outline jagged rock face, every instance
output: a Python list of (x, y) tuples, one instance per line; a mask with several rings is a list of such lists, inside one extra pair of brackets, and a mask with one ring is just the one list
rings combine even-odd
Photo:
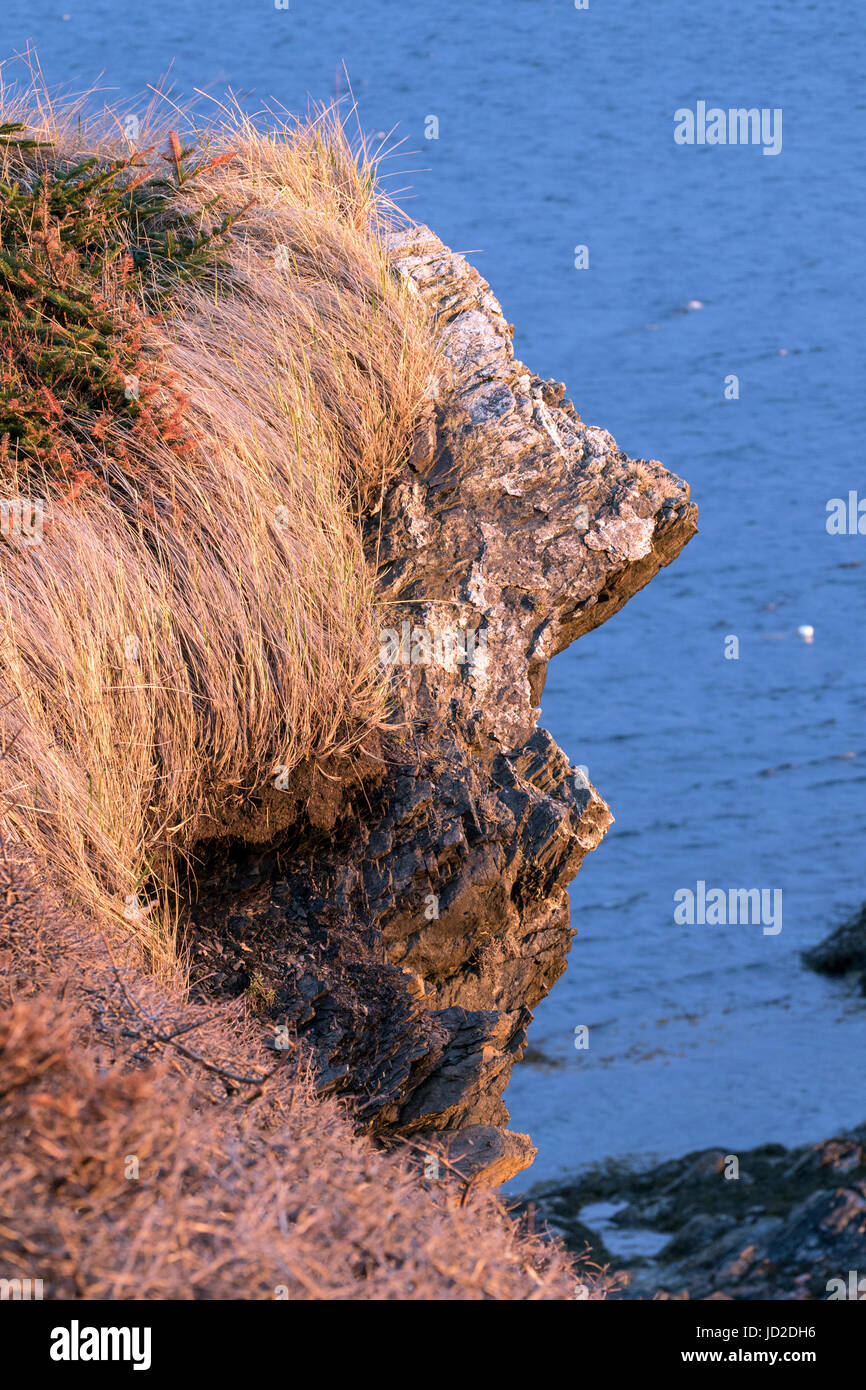
[(208, 988), (240, 988), (254, 976), (274, 990), (271, 1018), (295, 1024), (312, 1042), (323, 1064), (322, 1084), (344, 1089), (369, 1128), (423, 1139), (436, 1132), (454, 1160), (501, 1182), (535, 1155), (526, 1136), (508, 1135), (502, 1095), (533, 1009), (563, 971), (571, 940), (567, 888), (586, 853), (598, 845), (612, 819), (605, 801), (536, 722), (548, 660), (578, 637), (607, 619), (679, 552), (697, 528), (687, 486), (656, 462), (630, 461), (605, 431), (584, 425), (558, 383), (541, 381), (513, 358), (511, 330), (485, 281), (424, 227), (392, 236), (393, 265), (429, 303), (441, 352), (441, 368), (406, 465), (365, 525), (369, 557), (378, 567), (383, 603), (383, 658), (394, 660), (395, 725), (380, 770), (317, 827), (308, 813), (263, 850), (224, 845), (194, 912), (194, 957), (219, 977)]

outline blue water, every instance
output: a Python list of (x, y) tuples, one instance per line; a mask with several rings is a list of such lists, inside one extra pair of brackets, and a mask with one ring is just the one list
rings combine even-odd
[[(408, 137), (389, 164), (393, 189), (412, 188), (406, 207), (479, 265), (517, 327), (517, 353), (540, 374), (564, 380), (584, 420), (606, 427), (632, 455), (657, 457), (690, 482), (701, 511), (701, 532), (678, 561), (610, 623), (553, 661), (543, 699), (543, 722), (610, 802), (617, 822), (572, 887), (572, 913), (579, 932), (567, 973), (538, 1011), (529, 1040), (548, 1060), (520, 1065), (509, 1090), (513, 1127), (530, 1131), (541, 1152), (531, 1178), (577, 1170), (603, 1157), (669, 1155), (702, 1145), (814, 1140), (866, 1117), (866, 1008), (849, 987), (802, 971), (797, 955), (865, 898), (866, 770), (864, 603), (866, 536), (828, 536), (824, 523), (828, 498), (866, 493), (862, 242), (864, 219), (864, 16), (848, 0), (700, 3), (696, 0), (594, 0), (581, 12), (567, 0), (445, 0), (424, 8), (385, 0), (291, 0), (291, 9), (226, 0), (118, 5), (115, 0), (3, 0), (0, 49), (8, 54), (35, 40), (48, 85), (82, 89), (100, 80), (108, 96), (129, 100), (170, 69), (177, 97), (232, 87), (251, 108), (272, 97), (292, 111), (335, 96), (339, 67), (346, 62), (365, 130)], [(783, 153), (767, 158), (758, 147), (678, 147), (673, 140), (673, 111), (697, 104), (783, 108)], [(712, 886), (781, 888), (784, 929), (773, 937), (754, 926), (674, 926), (673, 893), (702, 879)], [(589, 1051), (573, 1049), (574, 1025), (590, 1025)], [(739, 636), (740, 660), (723, 659), (726, 635)], [(573, 268), (575, 245), (589, 246), (589, 270)], [(723, 398), (728, 374), (740, 377), (740, 399)], [(439, 140), (424, 139), (429, 115), (439, 119)], [(811, 645), (795, 634), (803, 623), (815, 627)]]

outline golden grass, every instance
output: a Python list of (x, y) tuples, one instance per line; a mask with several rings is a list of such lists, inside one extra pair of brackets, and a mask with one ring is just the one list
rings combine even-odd
[[(6, 834), (37, 854), (85, 906), (136, 935), (157, 967), (170, 965), (173, 956), (172, 893), (179, 857), (285, 771), (356, 750), (385, 719), (386, 685), (377, 657), (374, 583), (363, 556), (358, 527), (358, 506), (376, 496), (409, 448), (433, 361), (422, 304), (390, 270), (380, 233), (396, 213), (378, 187), (376, 163), (354, 152), (335, 114), (265, 132), (227, 108), (203, 138), (209, 153), (237, 153), (180, 195), (206, 224), (208, 199), (218, 194), (226, 208), (256, 201), (235, 227), (226, 267), (204, 281), (179, 285), (164, 303), (154, 333), (168, 386), (176, 376), (188, 396), (185, 418), (196, 445), (185, 453), (154, 444), (128, 475), (121, 475), (96, 440), (87, 465), (113, 489), (87, 488), (70, 504), (49, 506), (44, 541), (31, 547), (0, 543), (0, 780)], [(24, 120), (55, 147), (31, 158), (76, 161), (89, 152), (124, 152), (116, 119), (79, 124), (77, 107), (56, 110), (42, 95), (7, 100), (0, 121)], [(11, 465), (2, 479), (3, 496), (15, 496), (23, 481)], [(137, 144), (150, 144), (166, 132), (147, 130)]]

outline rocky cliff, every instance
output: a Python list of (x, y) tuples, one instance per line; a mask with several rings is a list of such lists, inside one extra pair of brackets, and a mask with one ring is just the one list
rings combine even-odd
[(364, 1129), (419, 1145), (436, 1144), (460, 1170), (498, 1183), (527, 1165), (535, 1153), (527, 1136), (508, 1133), (503, 1093), (533, 1010), (564, 970), (571, 939), (567, 890), (586, 853), (597, 847), (613, 817), (601, 795), (537, 723), (548, 661), (579, 637), (605, 621), (677, 555), (697, 529), (688, 487), (657, 463), (628, 459), (605, 430), (584, 425), (559, 383), (541, 380), (514, 357), (509, 326), (487, 283), (422, 226), (391, 235), (393, 274), (406, 277), (430, 308), (440, 353), (427, 409), (401, 473), (363, 519), (368, 555), (380, 578), (384, 659), (393, 662), (394, 723), (353, 767), (311, 767), (283, 796), (279, 832), (221, 840), (208, 848), (199, 872), (190, 939), (198, 995), (251, 991), (275, 1048), (294, 1029), (312, 1044), (320, 1066), (319, 1088), (344, 1093)]

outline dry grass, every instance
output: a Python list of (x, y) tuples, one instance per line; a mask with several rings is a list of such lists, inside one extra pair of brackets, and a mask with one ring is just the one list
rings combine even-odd
[[(369, 159), (355, 157), (333, 116), (266, 136), (229, 110), (204, 139), (205, 157), (236, 152), (179, 192), (177, 201), (206, 232), (218, 214), (254, 202), (234, 228), (225, 264), (200, 280), (144, 284), (133, 306), (130, 285), (107, 263), (100, 281), (108, 313), (143, 336), (148, 374), (171, 408), (179, 382), (188, 398), (179, 435), (137, 434), (115, 418), (98, 434), (49, 403), (45, 420), (57, 420), (58, 448), (45, 456), (76, 470), (66, 491), (44, 473), (49, 519), (41, 545), (0, 544), (0, 1245), (0, 1279), (43, 1279), (46, 1299), (571, 1299), (577, 1277), (601, 1298), (607, 1285), (573, 1264), (562, 1246), (518, 1226), (488, 1189), (453, 1179), (426, 1180), (422, 1153), (376, 1149), (335, 1099), (320, 1100), (300, 1043), (276, 1052), (245, 1000), (212, 1011), (186, 1001), (170, 930), (174, 873), (181, 857), (260, 796), (275, 771), (354, 754), (384, 723), (386, 690), (378, 662), (373, 581), (364, 561), (357, 523), (410, 447), (434, 362), (422, 306), (390, 272), (378, 233), (393, 215)], [(29, 178), (51, 160), (64, 170), (91, 149), (104, 159), (118, 152), (120, 120), (79, 124), (75, 106), (58, 112), (39, 91), (14, 101), (0, 91), (0, 122), (26, 120), (53, 150), (4, 155), (0, 179)], [(0, 496), (26, 494), (35, 482), (32, 461), (0, 448)], [(44, 869), (86, 912), (41, 884)], [(137, 142), (164, 144), (165, 130), (143, 126)]]
[[(565, 1299), (574, 1298), (577, 1278), (601, 1298), (606, 1284), (574, 1266), (562, 1247), (517, 1225), (490, 1191), (446, 1180), (426, 1181), (420, 1153), (385, 1154), (354, 1133), (337, 1101), (316, 1099), (303, 1057), (289, 1052), (264, 1084), (253, 1086), (226, 1077), (266, 1075), (260, 1036), (239, 1009), (211, 1020), (208, 1009), (184, 1006), (154, 977), (113, 960), (90, 926), (72, 919), (44, 897), (20, 863), (0, 860), (0, 1279), (43, 1279), (45, 1299)], [(153, 1043), (154, 1034), (175, 1035), (174, 1045)]]
[[(81, 459), (97, 482), (48, 507), (44, 541), (27, 547), (3, 543), (0, 570), (0, 783), (7, 834), (40, 856), (87, 907), (133, 931), (158, 967), (172, 963), (172, 888), (179, 856), (268, 787), (277, 771), (350, 753), (384, 722), (386, 694), (375, 635), (373, 582), (362, 553), (357, 522), (360, 501), (374, 498), (410, 445), (432, 365), (429, 333), (418, 301), (390, 270), (378, 231), (395, 215), (378, 188), (375, 165), (354, 153), (334, 115), (266, 134), (228, 110), (203, 141), (208, 154), (237, 153), (177, 195), (205, 227), (212, 196), (232, 210), (256, 200), (234, 228), (225, 268), (159, 299), (159, 322), (151, 325), (151, 347), (167, 392), (179, 381), (188, 398), (183, 417), (193, 448), (152, 441), (122, 469), (104, 440)], [(0, 120), (23, 120), (54, 148), (28, 155), (29, 166), (124, 148), (111, 121), (79, 125), (76, 108), (59, 111), (33, 94), (7, 103)], [(22, 466), (9, 459), (0, 484), (6, 497), (27, 491)], [(138, 145), (160, 143), (165, 131), (141, 130)], [(121, 293), (106, 273), (105, 297)]]

